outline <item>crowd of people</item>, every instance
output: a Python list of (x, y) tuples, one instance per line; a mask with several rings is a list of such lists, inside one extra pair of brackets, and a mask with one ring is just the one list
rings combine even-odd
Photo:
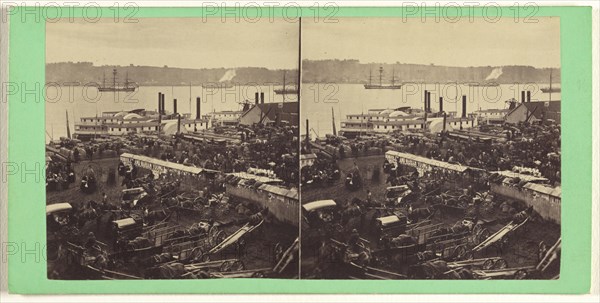
[(511, 133), (510, 139), (505, 142), (485, 142), (474, 139), (468, 139), (464, 141), (449, 138), (444, 134), (434, 137), (417, 134), (395, 134), (385, 138), (348, 140), (337, 142), (328, 140), (327, 144), (336, 148), (335, 156), (340, 158), (358, 156), (362, 153), (375, 148), (383, 152), (388, 148), (432, 159), (474, 167), (490, 171), (509, 170), (545, 177), (553, 184), (560, 184), (561, 179), (560, 170), (560, 146), (561, 142), (560, 125), (534, 125), (527, 123), (523, 123), (513, 126), (504, 126), (503, 131)]
[[(80, 142), (76, 140), (62, 140), (53, 144), (55, 148), (60, 148), (62, 154), (71, 161), (91, 160), (109, 155), (116, 156), (124, 152), (130, 152), (160, 159), (166, 161), (215, 170), (225, 173), (246, 171), (251, 168), (264, 169), (274, 171), (277, 177), (292, 185), (297, 184), (299, 179), (298, 166), (298, 128), (289, 126), (272, 126), (254, 125), (256, 126), (234, 128), (228, 129), (229, 133), (238, 134), (242, 144), (235, 144), (225, 140), (187, 140), (182, 136), (166, 137), (129, 135), (124, 137), (108, 139), (100, 139), (89, 142)], [(52, 177), (56, 173), (57, 178), (61, 176), (59, 168), (49, 170), (48, 176)]]
[(53, 160), (47, 162), (46, 169), (46, 188), (48, 191), (61, 190), (68, 188), (70, 184), (75, 183), (75, 173), (73, 169), (72, 165), (70, 161), (63, 162), (59, 160)]
[(250, 129), (257, 137), (243, 136), (245, 139), (240, 145), (218, 140), (206, 140), (202, 142), (198, 140), (188, 140), (179, 135), (170, 140), (146, 137), (141, 138), (139, 146), (142, 150), (141, 154), (176, 163), (216, 170), (223, 173), (244, 172), (251, 168), (265, 169), (274, 171), (277, 177), (292, 185), (298, 183), (297, 128), (289, 127), (273, 127), (255, 126)]

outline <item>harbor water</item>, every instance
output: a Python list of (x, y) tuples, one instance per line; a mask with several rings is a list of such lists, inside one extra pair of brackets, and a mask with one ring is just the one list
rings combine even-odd
[(273, 92), (281, 86), (248, 86), (236, 85), (228, 88), (218, 87), (214, 84), (206, 87), (198, 86), (141, 86), (133, 92), (98, 92), (96, 87), (73, 86), (51, 87), (46, 88), (46, 143), (52, 139), (56, 140), (67, 135), (66, 112), (68, 113), (71, 133), (75, 130), (74, 124), (82, 117), (102, 116), (102, 112), (111, 111), (125, 111), (137, 109), (157, 110), (159, 92), (165, 93), (165, 107), (168, 112), (173, 112), (173, 99), (177, 99), (178, 112), (195, 114), (195, 103), (196, 97), (201, 97), (201, 114), (204, 115), (214, 111), (241, 110), (243, 106), (240, 102), (247, 101), (254, 104), (256, 92), (264, 92), (266, 103), (273, 102), (297, 102), (297, 95), (278, 95)]
[[(307, 84), (302, 84), (300, 108), (301, 124), (301, 135), (306, 133), (305, 122), (308, 118), (312, 136), (324, 136), (332, 133), (332, 107), (337, 130), (340, 131), (340, 123), (346, 119), (346, 115), (353, 114), (367, 113), (369, 109), (382, 109), (404, 107), (409, 107), (423, 109), (424, 90), (431, 92), (431, 107), (433, 112), (438, 112), (440, 93), (444, 100), (443, 105), (445, 112), (456, 112), (459, 116), (462, 111), (461, 96), (467, 95), (467, 114), (479, 110), (508, 108), (507, 100), (513, 98), (521, 102), (521, 91), (530, 91), (532, 102), (538, 101), (561, 100), (561, 92), (543, 93), (539, 88), (545, 88), (549, 84), (514, 84), (494, 86), (473, 86), (451, 83), (425, 84), (421, 83), (407, 84), (396, 90), (388, 89), (365, 89), (362, 84)], [(553, 84), (553, 88), (559, 88), (560, 84)]]

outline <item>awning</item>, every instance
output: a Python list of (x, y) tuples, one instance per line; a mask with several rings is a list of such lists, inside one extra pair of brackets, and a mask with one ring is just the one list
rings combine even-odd
[(64, 211), (73, 209), (70, 203), (57, 203), (55, 204), (47, 205), (46, 208), (46, 214), (48, 215), (54, 213)]
[(114, 221), (112, 222), (116, 224), (118, 229), (121, 229), (125, 227), (131, 226), (136, 224), (136, 221), (132, 218), (124, 218), (126, 219), (122, 219)]
[(400, 220), (397, 215), (392, 215), (390, 216), (382, 217), (375, 219), (380, 222), (382, 226), (385, 226), (394, 223), (399, 222)]
[(328, 207), (333, 207), (337, 206), (336, 202), (333, 200), (318, 200), (320, 201), (316, 201), (308, 203), (303, 205), (303, 208), (308, 212), (314, 211), (314, 210), (323, 208)]

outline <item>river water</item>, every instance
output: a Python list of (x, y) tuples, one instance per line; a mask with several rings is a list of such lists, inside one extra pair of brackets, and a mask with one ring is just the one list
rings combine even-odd
[(106, 111), (124, 111), (143, 108), (149, 110), (157, 110), (158, 102), (158, 92), (165, 93), (165, 106), (167, 111), (173, 111), (173, 99), (177, 99), (178, 113), (191, 113), (195, 117), (196, 109), (196, 96), (201, 98), (201, 115), (214, 111), (233, 110), (242, 110), (242, 105), (237, 103), (246, 100), (254, 102), (255, 92), (265, 92), (265, 102), (282, 102), (285, 96), (285, 102), (297, 101), (296, 95), (276, 95), (273, 90), (281, 87), (275, 86), (243, 86), (237, 85), (230, 88), (226, 88), (194, 86), (141, 86), (133, 93), (119, 92), (105, 92), (99, 93), (95, 87), (70, 86), (56, 87), (47, 87), (46, 92), (46, 143), (52, 138), (56, 139), (67, 136), (66, 112), (68, 112), (70, 129), (73, 134), (75, 121), (80, 121), (80, 117), (90, 117), (99, 116)]
[[(540, 88), (548, 85), (524, 84), (501, 85), (496, 87), (476, 87), (459, 84), (405, 84), (400, 90), (367, 90), (360, 84), (312, 84), (304, 83), (301, 88), (301, 134), (306, 133), (305, 122), (309, 118), (312, 135), (322, 136), (332, 132), (332, 108), (337, 130), (347, 114), (365, 113), (370, 109), (381, 109), (408, 106), (415, 108), (423, 108), (424, 89), (431, 92), (431, 107), (434, 112), (438, 110), (440, 93), (444, 100), (444, 110), (460, 113), (462, 108), (460, 99), (462, 95), (467, 95), (467, 112), (471, 113), (479, 109), (499, 109), (508, 107), (507, 100), (514, 98), (520, 101), (522, 89), (531, 91), (531, 100), (536, 101), (561, 100), (560, 92), (550, 94), (541, 92)], [(117, 93), (109, 92), (99, 93), (95, 87), (65, 86), (59, 88), (50, 86), (46, 91), (46, 143), (52, 138), (57, 139), (66, 135), (66, 112), (68, 112), (70, 130), (74, 131), (74, 123), (82, 117), (92, 117), (106, 111), (132, 110), (142, 108), (150, 110), (157, 110), (158, 91), (165, 94), (165, 106), (168, 111), (173, 111), (173, 99), (178, 99), (178, 112), (195, 114), (195, 98), (202, 97), (201, 112), (205, 114), (213, 111), (234, 110), (241, 110), (242, 106), (239, 102), (246, 100), (254, 102), (254, 92), (265, 92), (265, 102), (281, 102), (284, 97), (286, 102), (298, 101), (296, 95), (276, 95), (273, 90), (280, 87), (272, 86), (235, 86), (231, 88), (205, 88), (198, 86), (144, 86), (131, 93)], [(552, 86), (559, 87), (558, 83)]]
[[(332, 133), (332, 108), (336, 126), (336, 130), (340, 130), (340, 122), (346, 119), (346, 114), (356, 114), (365, 113), (370, 109), (382, 109), (409, 106), (415, 108), (423, 108), (424, 89), (431, 92), (431, 107), (433, 112), (438, 112), (440, 93), (444, 100), (444, 111), (456, 111), (459, 115), (462, 111), (461, 95), (467, 95), (467, 113), (471, 113), (479, 109), (500, 109), (508, 107), (507, 100), (514, 98), (521, 101), (521, 90), (531, 90), (531, 101), (537, 101), (560, 100), (560, 92), (551, 94), (543, 93), (540, 89), (549, 85), (525, 84), (502, 85), (495, 87), (478, 87), (452, 83), (446, 84), (428, 84), (416, 83), (414, 84), (405, 84), (401, 89), (393, 90), (364, 89), (363, 84), (303, 84), (301, 94), (301, 135), (306, 133), (306, 120), (308, 118), (312, 136), (321, 136)], [(561, 87), (557, 83), (552, 87)]]

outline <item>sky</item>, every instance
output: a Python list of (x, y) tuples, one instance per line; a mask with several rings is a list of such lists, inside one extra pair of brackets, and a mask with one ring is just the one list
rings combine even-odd
[[(86, 22), (82, 19), (71, 22), (66, 18), (57, 23), (47, 23), (46, 41), (47, 49), (46, 54), (47, 62), (85, 61), (100, 65), (136, 65), (180, 67), (185, 68), (208, 68), (263, 67), (271, 69), (296, 69), (298, 62), (298, 23), (265, 18), (255, 23), (214, 18), (139, 18), (137, 23), (115, 23), (110, 17), (95, 23)], [(302, 23), (302, 59), (356, 59), (363, 63), (396, 63), (429, 64), (453, 66), (479, 66), (528, 65), (536, 67), (560, 67), (560, 18), (538, 17), (538, 23), (517, 23), (511, 18), (503, 18), (494, 23), (477, 17), (471, 21), (466, 17), (454, 24), (441, 19), (438, 23), (429, 18), (425, 23), (419, 18), (337, 18), (338, 23), (315, 22), (313, 18), (305, 18)]]
[(116, 23), (110, 18), (103, 19), (95, 24), (79, 19), (71, 23), (67, 18), (60, 22), (46, 24), (46, 59), (47, 63), (72, 61), (92, 62), (96, 65), (126, 65), (163, 66), (187, 68), (208, 68), (263, 67), (271, 69), (298, 69), (298, 23), (287, 22), (282, 19), (270, 21), (266, 18), (255, 23), (231, 20), (223, 22), (221, 18), (145, 18), (139, 18), (137, 23)]
[(437, 23), (431, 17), (424, 22), (419, 18), (409, 18), (405, 21), (400, 18), (338, 18), (339, 22), (335, 23), (314, 22), (311, 18), (304, 19), (302, 25), (302, 55), (304, 59), (320, 60), (327, 59), (356, 59), (363, 63), (395, 63), (430, 64), (450, 66), (482, 66), (527, 65), (540, 68), (547, 67), (560, 67), (560, 20), (556, 17), (537, 17), (538, 23), (514, 22), (514, 18), (502, 18), (496, 23), (488, 22), (481, 18), (474, 18), (472, 22), (466, 17), (453, 24), (442, 19)]

